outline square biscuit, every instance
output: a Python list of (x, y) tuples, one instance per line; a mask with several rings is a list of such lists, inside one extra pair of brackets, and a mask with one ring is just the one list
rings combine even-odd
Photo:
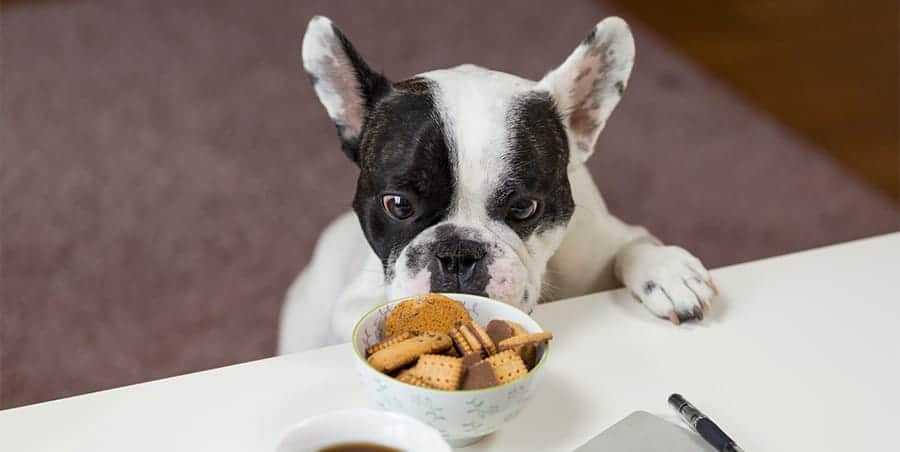
[(462, 388), (460, 388), (466, 390), (475, 389), (481, 389), (498, 385), (499, 383), (491, 365), (486, 359), (468, 368), (463, 379)]
[(411, 374), (421, 379), (434, 388), (448, 390), (454, 390), (459, 388), (462, 379), (463, 369), (462, 358), (458, 358), (442, 355), (427, 354), (420, 357), (417, 363), (411, 370)]
[(416, 376), (408, 371), (404, 372), (396, 377), (397, 380), (411, 385), (420, 387), (425, 388), (436, 389), (424, 380), (420, 377)]
[(490, 364), (496, 378), (501, 384), (504, 384), (525, 376), (528, 371), (521, 357), (514, 350), (507, 350), (498, 353), (486, 359)]

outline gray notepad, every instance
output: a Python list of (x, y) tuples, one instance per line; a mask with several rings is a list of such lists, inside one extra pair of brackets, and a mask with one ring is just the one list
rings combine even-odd
[(714, 448), (707, 444), (700, 436), (644, 411), (636, 411), (626, 417), (587, 442), (575, 451), (578, 452), (716, 452)]

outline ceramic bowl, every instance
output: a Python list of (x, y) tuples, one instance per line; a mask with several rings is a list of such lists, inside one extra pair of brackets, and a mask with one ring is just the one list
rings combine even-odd
[[(534, 393), (543, 364), (548, 357), (550, 345), (539, 347), (536, 366), (524, 377), (503, 385), (477, 390), (445, 391), (418, 387), (400, 382), (370, 366), (364, 356), (368, 347), (382, 340), (385, 319), (395, 305), (406, 299), (390, 302), (372, 310), (360, 319), (353, 332), (353, 343), (357, 371), (367, 391), (376, 404), (384, 410), (403, 413), (422, 421), (437, 430), (453, 447), (461, 447), (475, 442), (500, 428), (515, 417), (523, 410)], [(510, 305), (484, 297), (462, 294), (444, 294), (462, 303), (475, 321), (483, 325), (494, 319), (510, 320), (518, 323), (531, 333), (544, 331), (530, 316)]]
[(349, 409), (327, 413), (309, 418), (290, 428), (282, 438), (276, 449), (277, 452), (317, 452), (323, 448), (340, 444), (355, 443), (363, 443), (376, 444), (406, 451), (420, 451), (451, 452), (450, 446), (444, 441), (436, 430), (415, 419), (405, 415), (370, 409)]

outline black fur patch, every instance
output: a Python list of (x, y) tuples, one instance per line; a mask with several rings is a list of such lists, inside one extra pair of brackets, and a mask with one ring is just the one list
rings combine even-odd
[[(524, 240), (533, 233), (568, 222), (574, 211), (574, 203), (571, 193), (567, 172), (569, 153), (566, 134), (560, 116), (552, 99), (548, 93), (530, 93), (517, 98), (506, 120), (510, 132), (508, 140), (511, 152), (508, 162), (509, 170), (497, 192), (492, 195), (488, 203), (488, 211), (493, 219), (505, 222)], [(516, 221), (507, 217), (509, 206), (520, 197), (535, 198), (539, 203), (538, 211), (530, 218), (524, 221)]]
[(591, 30), (591, 31), (587, 37), (583, 40), (582, 44), (585, 45), (589, 45), (593, 44), (593, 43), (596, 38), (596, 27)]
[[(448, 148), (444, 138), (443, 125), (436, 111), (431, 86), (426, 79), (416, 78), (395, 84), (390, 92), (375, 104), (362, 131), (357, 161), (360, 171), (353, 207), (360, 221), (364, 234), (373, 250), (379, 257), (387, 273), (400, 251), (422, 231), (446, 218), (451, 201), (454, 183)], [(399, 194), (411, 200), (416, 212), (409, 220), (399, 221), (389, 216), (382, 206), (383, 194)], [(426, 265), (421, 260), (430, 258), (423, 249), (415, 258), (417, 265)]]
[[(380, 99), (389, 94), (392, 85), (383, 74), (371, 70), (343, 33), (337, 27), (332, 24), (332, 29), (340, 42), (343, 51), (350, 62), (360, 89), (359, 94), (362, 98), (366, 117), (363, 124), (364, 129), (369, 116)], [(358, 161), (359, 153), (359, 137), (348, 138), (344, 136), (343, 126), (336, 125), (344, 153), (354, 162)], [(318, 80), (314, 76), (310, 75), (310, 79), (314, 86)]]

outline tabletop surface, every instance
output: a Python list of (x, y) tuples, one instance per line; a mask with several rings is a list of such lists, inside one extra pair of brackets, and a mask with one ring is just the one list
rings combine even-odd
[[(651, 316), (622, 289), (538, 306), (534, 317), (556, 337), (533, 400), (521, 415), (500, 431), (465, 451), (535, 450), (570, 451), (632, 411), (641, 410), (668, 416), (667, 395), (679, 391), (706, 413), (748, 451), (795, 450), (877, 450), (890, 442), (900, 421), (900, 241), (899, 233), (719, 269), (712, 272), (721, 294), (711, 314), (702, 323), (675, 326)], [(152, 451), (167, 450), (270, 451), (289, 426), (309, 416), (341, 408), (371, 406), (352, 367), (354, 357), (348, 343), (317, 350), (226, 367), (8, 410), (0, 411), (0, 449), (14, 451)]]

